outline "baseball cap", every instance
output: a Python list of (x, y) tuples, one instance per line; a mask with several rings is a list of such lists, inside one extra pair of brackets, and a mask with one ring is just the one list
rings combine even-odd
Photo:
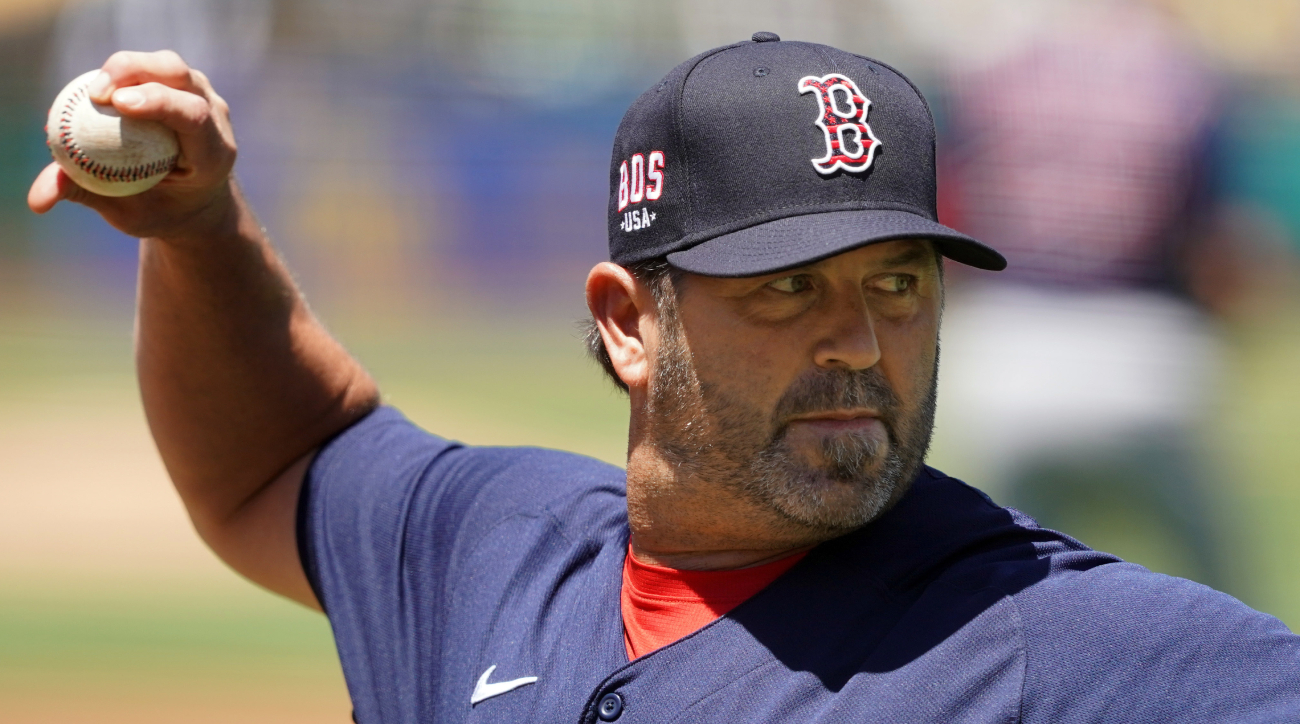
[(783, 41), (773, 33), (759, 32), (747, 41), (710, 50), (682, 63), (632, 104), (617, 130), (612, 157), (608, 228), (611, 261), (624, 265), (663, 256), (676, 268), (703, 275), (726, 277), (754, 276), (802, 266), (870, 243), (907, 238), (931, 239), (944, 256), (981, 269), (1002, 270), (1007, 262), (995, 249), (937, 222), (934, 121), (926, 102), (911, 81), (884, 63), (819, 44)]

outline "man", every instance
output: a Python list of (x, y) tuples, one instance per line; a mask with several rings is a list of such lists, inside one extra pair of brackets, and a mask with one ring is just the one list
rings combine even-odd
[(163, 121), (179, 133), (185, 162), (163, 185), (141, 197), (105, 200), (76, 189), (53, 167), (37, 178), (28, 201), (40, 213), (64, 198), (87, 204), (141, 241), (138, 361), (144, 403), (159, 449), (202, 537), (232, 566), (261, 585), (329, 613), (359, 722), (479, 721), (1154, 721), (1167, 719), (1281, 721), (1300, 712), (1300, 641), (1279, 622), (1209, 589), (1123, 563), (996, 506), (979, 492), (922, 465), (933, 421), (943, 256), (992, 270), (1005, 265), (997, 252), (934, 222), (934, 129), (925, 101), (908, 81), (886, 65), (836, 50), (762, 34), (690, 59), (633, 103), (614, 142), (609, 213), (611, 261), (593, 268), (586, 283), (598, 357), (630, 397), (628, 471), (552, 450), (467, 448), (421, 431), (379, 403), (375, 384), (312, 318), (230, 177), (235, 148), (223, 100), (174, 54), (118, 54), (109, 59), (91, 95), (129, 115)]
[[(1217, 415), (1215, 400), (1225, 351), (1212, 314), (1223, 314), (1244, 301), (1246, 283), (1232, 283), (1234, 267), (1251, 280), (1264, 274), (1242, 267), (1255, 240), (1243, 230), (1231, 234), (1222, 191), (1221, 92), (1207, 66), (1167, 13), (1146, 3), (1062, 0), (1044, 17), (1021, 27), (1019, 43), (980, 64), (949, 62), (947, 175), (941, 174), (948, 224), (995, 245), (1011, 262), (1006, 274), (980, 275), (950, 287), (953, 313), (944, 319), (945, 374), (940, 384), (939, 447), (963, 450), (963, 475), (1052, 528), (1097, 508), (1143, 521), (1139, 542), (1166, 560), (1183, 561), (1183, 574), (1217, 588), (1233, 580), (1221, 559), (1220, 531), (1231, 518), (1213, 495), (1213, 464), (1198, 433)], [(1125, 529), (1131, 546), (1132, 527), (1094, 521), (1088, 540), (1109, 541), (1106, 531)]]

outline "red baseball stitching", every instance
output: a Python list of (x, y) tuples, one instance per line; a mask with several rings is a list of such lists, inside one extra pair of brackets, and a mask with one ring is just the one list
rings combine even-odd
[(127, 168), (109, 167), (91, 159), (76, 143), (72, 136), (71, 123), (74, 111), (82, 100), (89, 97), (86, 86), (77, 89), (67, 101), (60, 113), (58, 126), (60, 143), (68, 157), (83, 171), (99, 180), (113, 182), (135, 182), (162, 173), (170, 172), (175, 166), (179, 154), (174, 154), (168, 158)]

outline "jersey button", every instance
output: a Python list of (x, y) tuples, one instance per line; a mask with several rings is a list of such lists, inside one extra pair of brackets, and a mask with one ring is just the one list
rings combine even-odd
[(598, 707), (598, 717), (603, 721), (610, 722), (614, 721), (620, 717), (624, 708), (624, 704), (620, 695), (616, 693), (607, 693), (600, 701)]

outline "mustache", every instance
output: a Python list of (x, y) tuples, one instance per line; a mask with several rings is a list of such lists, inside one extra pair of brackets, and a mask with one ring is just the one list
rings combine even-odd
[(881, 372), (874, 367), (860, 370), (822, 369), (802, 375), (786, 392), (777, 403), (773, 416), (774, 421), (783, 429), (792, 416), (856, 408), (869, 408), (877, 411), (882, 422), (892, 431), (901, 402)]

